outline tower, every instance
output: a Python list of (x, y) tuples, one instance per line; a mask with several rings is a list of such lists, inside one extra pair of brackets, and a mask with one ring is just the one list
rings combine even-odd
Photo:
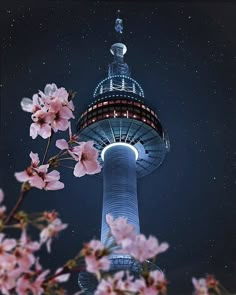
[[(162, 126), (160, 120), (151, 104), (145, 99), (143, 90), (137, 81), (132, 78), (129, 67), (124, 60), (124, 56), (127, 51), (126, 45), (120, 42), (123, 30), (123, 21), (118, 17), (115, 23), (115, 29), (117, 33), (119, 41), (111, 46), (110, 50), (113, 56), (113, 61), (108, 67), (108, 76), (99, 83), (95, 89), (92, 102), (81, 115), (78, 121), (77, 129), (81, 141), (93, 140), (95, 146), (99, 152), (99, 160), (103, 168), (101, 173), (103, 177), (103, 203), (101, 233), (101, 240), (104, 244), (109, 241), (108, 236), (109, 229), (105, 220), (106, 214), (110, 213), (115, 218), (122, 216), (127, 217), (129, 223), (134, 225), (137, 233), (139, 233), (139, 223), (137, 193), (137, 178), (145, 176), (149, 174), (160, 166), (169, 150), (169, 142), (168, 137)], [(111, 271), (122, 269), (130, 269), (138, 272), (139, 265), (130, 257), (126, 255), (111, 256)], [(90, 275), (82, 273), (79, 278), (80, 287), (89, 288), (94, 283)]]

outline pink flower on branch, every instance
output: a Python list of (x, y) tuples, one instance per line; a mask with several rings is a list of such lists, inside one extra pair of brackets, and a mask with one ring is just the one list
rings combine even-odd
[(158, 270), (154, 270), (156, 271), (150, 271), (146, 276), (136, 280), (135, 283), (136, 290), (137, 294), (144, 295), (151, 295), (166, 294), (166, 290), (167, 282), (163, 273)]
[(6, 267), (2, 265), (0, 265), (0, 288), (1, 294), (6, 295), (10, 295), (12, 294), (12, 290), (16, 287), (17, 278), (18, 279), (22, 271), (18, 268), (17, 267), (16, 269), (14, 264), (10, 265), (7, 266), (9, 267)]
[(135, 237), (135, 240), (128, 244), (123, 246), (122, 249), (123, 250), (127, 252), (136, 259), (142, 262), (146, 261), (147, 259), (154, 258), (156, 255), (166, 251), (168, 249), (169, 245), (165, 242), (160, 244), (159, 243), (157, 239), (155, 237), (151, 236), (147, 239), (144, 235), (140, 234)]
[[(78, 162), (77, 163), (74, 168), (74, 175), (77, 177), (81, 177), (85, 175), (86, 174), (95, 174), (100, 172), (101, 171), (101, 167), (97, 160), (98, 156), (98, 152), (93, 146), (93, 141), (83, 142), (78, 142), (76, 141), (76, 137), (71, 135), (71, 131), (70, 133), (70, 139), (68, 142), (64, 139), (60, 139), (56, 141), (56, 145), (59, 149), (67, 151), (67, 152), (71, 157), (71, 159), (73, 159)], [(72, 145), (72, 143), (76, 143), (78, 145)]]
[(39, 250), (40, 249), (40, 245), (39, 243), (35, 241), (31, 241), (27, 235), (25, 230), (23, 230), (21, 236), (19, 243), (19, 246), (17, 246), (14, 252), (15, 258), (16, 256), (16, 261), (20, 268), (21, 269), (27, 271), (36, 261), (36, 259), (33, 253)]
[(95, 274), (98, 276), (100, 275), (100, 271), (103, 270), (108, 270), (110, 265), (110, 262), (107, 255), (110, 253), (108, 251), (101, 242), (97, 240), (91, 240), (89, 243), (85, 244), (84, 248), (82, 249), (81, 254), (86, 257), (85, 258), (86, 267), (87, 271)]
[(208, 290), (206, 279), (203, 278), (197, 279), (193, 277), (192, 279), (192, 283), (193, 283), (195, 289), (194, 292), (195, 295), (209, 295)]
[(50, 112), (48, 112), (43, 109), (41, 109), (32, 115), (32, 120), (35, 122), (31, 124), (30, 129), (30, 136), (34, 139), (39, 135), (43, 138), (45, 139), (51, 136), (52, 132), (51, 123), (54, 117), (52, 113)]
[(40, 295), (44, 293), (43, 282), (44, 284), (45, 278), (49, 272), (49, 270), (46, 270), (35, 276), (36, 275), (32, 272), (30, 272), (25, 274), (20, 278), (18, 280), (16, 286), (16, 290), (18, 295), (27, 295), (31, 294), (36, 295)]
[(98, 156), (98, 152), (93, 146), (93, 141), (89, 141), (87, 142), (81, 142), (78, 149), (79, 155), (79, 160), (77, 164), (75, 165), (74, 170), (74, 174), (76, 177), (80, 177), (85, 175), (86, 174), (95, 174), (100, 172), (101, 171), (101, 167), (98, 162), (97, 160)]
[(97, 288), (95, 292), (95, 295), (107, 295), (132, 294), (137, 294), (138, 289), (134, 280), (133, 276), (130, 276), (128, 272), (120, 271), (116, 273), (115, 273), (113, 277), (110, 276), (105, 279), (102, 279)]
[(9, 253), (16, 247), (17, 243), (15, 239), (5, 239), (5, 234), (1, 233), (0, 234), (0, 265), (11, 263), (16, 260), (12, 254)]
[(35, 122), (31, 124), (30, 129), (30, 136), (34, 139), (39, 135), (45, 139), (51, 136), (52, 130), (56, 133), (59, 129), (63, 131), (67, 129), (69, 125), (69, 120), (74, 117), (72, 111), (74, 111), (74, 107), (73, 102), (69, 99), (69, 95), (67, 91), (63, 88), (57, 88), (56, 84), (47, 84), (44, 90), (44, 94), (41, 90), (38, 94), (34, 95), (32, 100), (28, 98), (23, 98), (21, 102), (21, 106), (23, 110), (32, 113), (32, 120)]
[(211, 290), (212, 291), (217, 294), (220, 294), (219, 286), (219, 282), (211, 275), (207, 275), (206, 278), (203, 278), (197, 279), (193, 277), (192, 280), (192, 282), (194, 286), (194, 294), (197, 295), (207, 295), (212, 294)]
[(144, 235), (135, 233), (135, 227), (131, 224), (127, 224), (127, 218), (123, 217), (118, 217), (115, 221), (110, 214), (106, 214), (106, 221), (110, 228), (111, 234), (114, 238), (115, 241), (121, 248), (115, 251), (118, 253), (126, 253), (132, 256), (141, 262), (143, 262), (150, 258), (154, 257), (158, 254), (164, 252), (168, 249), (169, 245), (167, 243), (163, 243), (159, 244), (157, 239), (151, 236), (147, 239)]
[(106, 217), (106, 221), (110, 228), (111, 234), (114, 238), (117, 244), (123, 244), (127, 242), (127, 240), (132, 241), (135, 239), (136, 234), (134, 225), (127, 223), (127, 218), (123, 217), (118, 217), (118, 218), (114, 220), (112, 216), (109, 214), (107, 214)]
[(46, 243), (47, 249), (49, 253), (51, 251), (51, 247), (52, 239), (53, 238), (57, 236), (59, 232), (66, 228), (67, 228), (68, 225), (67, 224), (63, 224), (59, 218), (57, 218), (51, 222), (48, 226), (41, 231), (40, 236), (40, 244)]
[(52, 190), (57, 190), (65, 188), (63, 183), (59, 181), (60, 177), (60, 173), (58, 171), (54, 170), (49, 173), (47, 173), (49, 166), (49, 164), (43, 165), (39, 165), (40, 161), (39, 162), (38, 154), (33, 154), (35, 153), (31, 152), (30, 157), (32, 161), (30, 167), (29, 167), (25, 170), (21, 172), (16, 172), (15, 175), (16, 179), (20, 182), (29, 182), (30, 185), (39, 189)]

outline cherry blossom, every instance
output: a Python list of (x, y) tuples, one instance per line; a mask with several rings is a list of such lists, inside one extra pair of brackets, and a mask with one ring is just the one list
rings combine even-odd
[(38, 94), (34, 94), (32, 98), (32, 99), (27, 98), (23, 98), (21, 101), (21, 106), (22, 110), (26, 111), (27, 112), (34, 113), (41, 109), (44, 105), (44, 104), (39, 95)]
[(102, 279), (97, 288), (95, 292), (95, 295), (107, 295), (112, 294), (110, 295), (129, 294), (136, 294), (138, 290), (138, 286), (137, 288), (136, 283), (134, 280), (133, 276), (130, 276), (128, 272), (120, 271), (115, 273), (113, 277), (109, 276), (108, 278), (104, 279)]
[(45, 184), (44, 187), (45, 190), (56, 190), (63, 189), (65, 184), (59, 181), (60, 177), (60, 173), (58, 171), (54, 170), (49, 173), (44, 175), (43, 178)]
[(63, 106), (59, 99), (55, 99), (57, 100), (52, 101), (50, 105), (50, 111), (52, 115), (53, 113), (53, 118), (51, 121), (51, 126), (54, 132), (56, 132), (59, 130), (64, 131), (68, 129), (69, 125), (69, 119), (74, 118), (72, 111), (66, 106)]
[(106, 217), (106, 221), (110, 228), (112, 236), (113, 236), (117, 244), (123, 244), (127, 242), (127, 238), (130, 242), (130, 240), (134, 240), (136, 235), (134, 225), (127, 223), (127, 218), (123, 217), (119, 217), (114, 220), (112, 216), (109, 214), (107, 214)]
[(41, 231), (40, 236), (40, 242), (41, 244), (46, 243), (47, 248), (48, 252), (51, 252), (51, 248), (52, 238), (58, 235), (59, 232), (66, 228), (67, 228), (68, 225), (67, 224), (63, 224), (59, 218), (57, 218), (51, 222), (48, 226)]
[(34, 94), (32, 100), (28, 98), (23, 98), (21, 102), (21, 106), (24, 111), (32, 113), (32, 117), (33, 122), (30, 127), (30, 135), (34, 140), (38, 135), (45, 139), (52, 135), (52, 131), (56, 132), (59, 130), (65, 131), (69, 126), (69, 120), (74, 117), (72, 111), (74, 111), (74, 107), (73, 102), (69, 99), (69, 95), (65, 88), (57, 88), (56, 84), (52, 83), (45, 86), (44, 92), (40, 91), (38, 94)]
[(117, 253), (125, 253), (129, 254), (141, 262), (143, 262), (149, 258), (153, 258), (158, 254), (164, 252), (168, 249), (169, 245), (167, 243), (163, 243), (159, 244), (157, 238), (150, 236), (147, 240), (144, 235), (135, 233), (135, 229), (134, 225), (127, 223), (127, 218), (123, 217), (118, 217), (115, 221), (110, 214), (106, 214), (106, 221), (110, 227), (111, 233), (115, 240), (117, 244), (121, 246), (121, 249), (116, 250)]
[[(33, 278), (32, 272), (27, 273), (24, 275), (19, 279), (18, 280), (16, 286), (16, 290), (18, 295), (27, 295), (32, 293), (34, 295), (39, 295), (43, 294), (44, 290), (43, 285), (45, 278), (48, 274), (50, 271), (48, 270), (46, 270), (41, 273), (37, 275), (37, 277), (32, 280), (32, 276)], [(28, 292), (32, 291), (31, 292), (31, 293)]]
[(15, 248), (17, 243), (18, 242), (14, 239), (5, 239), (5, 234), (1, 233), (0, 234), (0, 265), (5, 265), (13, 263), (15, 260), (15, 259), (14, 255), (10, 254), (9, 252)]
[(167, 250), (169, 246), (167, 243), (163, 243), (159, 244), (157, 239), (155, 237), (151, 236), (147, 239), (144, 235), (141, 234), (136, 236), (134, 241), (132, 243), (128, 243), (127, 247), (127, 249), (125, 244), (122, 249), (123, 250), (129, 251), (127, 252), (136, 259), (142, 262), (146, 261), (148, 258), (152, 258), (156, 256), (156, 255), (166, 251)]
[(51, 136), (52, 132), (52, 130), (51, 125), (50, 125), (54, 118), (53, 114), (42, 109), (40, 110), (39, 110), (32, 115), (32, 120), (35, 122), (31, 124), (30, 129), (30, 136), (34, 139), (39, 135), (43, 138), (45, 139)]
[(195, 290), (194, 294), (197, 295), (209, 295), (208, 291), (207, 282), (206, 284), (206, 279), (203, 278), (197, 279), (193, 277), (192, 280), (192, 282), (194, 286)]
[(65, 273), (59, 274), (63, 269), (64, 268), (61, 268), (57, 269), (55, 273), (55, 277), (51, 280), (54, 282), (67, 282), (70, 277), (70, 274), (69, 273)]
[(135, 285), (137, 289), (138, 294), (143, 295), (152, 295), (165, 294), (166, 292), (166, 288), (167, 282), (164, 275), (161, 271), (157, 270), (153, 270), (155, 271), (150, 271), (146, 276), (136, 280), (135, 283)]
[(85, 245), (81, 252), (85, 257), (86, 268), (88, 272), (94, 273), (99, 276), (100, 269), (101, 270), (108, 270), (110, 265), (110, 262), (107, 256), (109, 253), (101, 242), (97, 240), (91, 240), (89, 243), (85, 244)]
[(38, 242), (34, 241), (34, 242), (30, 240), (26, 233), (25, 229), (23, 229), (22, 232), (21, 237), (19, 242), (19, 246), (17, 246), (14, 252), (15, 258), (16, 256), (16, 261), (19, 266), (22, 270), (27, 270), (35, 263), (36, 259), (33, 253), (36, 251), (38, 251), (40, 249), (40, 245)]
[(48, 173), (49, 164), (43, 165), (39, 165), (39, 161), (38, 154), (34, 154), (32, 151), (30, 154), (31, 162), (31, 166), (29, 167), (25, 170), (21, 172), (16, 172), (15, 175), (16, 179), (20, 182), (29, 182), (30, 185), (39, 189), (52, 190), (57, 190), (65, 188), (63, 183), (59, 181), (60, 177), (60, 173), (58, 171), (54, 170)]
[(115, 273), (114, 277), (110, 277), (110, 276), (106, 279), (102, 279), (97, 288), (95, 292), (95, 295), (116, 295), (121, 294), (121, 291), (117, 289), (117, 285), (119, 281), (121, 281), (124, 275), (124, 272), (122, 271)]
[(90, 141), (86, 142), (81, 142), (79, 148), (79, 153), (80, 151), (79, 158), (79, 162), (75, 165), (74, 170), (74, 175), (77, 177), (81, 177), (85, 175), (86, 174), (95, 174), (100, 172), (101, 171), (101, 167), (98, 162), (97, 159), (98, 155), (98, 151), (93, 147), (93, 141)]
[(8, 264), (8, 266), (0, 264), (0, 288), (1, 294), (5, 295), (9, 295), (13, 293), (9, 290), (11, 290), (16, 287), (16, 282), (18, 278), (21, 273), (21, 271), (19, 268), (15, 268), (15, 265), (13, 264)]

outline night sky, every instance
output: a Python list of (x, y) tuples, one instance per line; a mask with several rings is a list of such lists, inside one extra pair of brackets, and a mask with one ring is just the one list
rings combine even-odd
[[(235, 138), (236, 118), (236, 20), (236, 5), (228, 2), (144, 2), (126, 1), (122, 2), (50, 1), (40, 4), (24, 1), (5, 5), (1, 0), (0, 9), (1, 49), (1, 99), (0, 158), (1, 167), (0, 185), (5, 191), (7, 204), (10, 209), (16, 200), (20, 186), (14, 178), (14, 172), (23, 170), (29, 163), (29, 151), (37, 152), (42, 156), (47, 142), (39, 137), (33, 141), (29, 136), (30, 114), (21, 111), (20, 104), (22, 97), (30, 97), (39, 90), (43, 90), (46, 83), (53, 83), (78, 92), (75, 102), (77, 117), (92, 99), (93, 92), (98, 82), (107, 76), (107, 66), (113, 59), (108, 49), (116, 40), (114, 28), (116, 10), (120, 9), (124, 24), (123, 41), (129, 48), (125, 58), (131, 70), (131, 76), (139, 82), (144, 89), (145, 97), (155, 106), (161, 120), (169, 135), (171, 149), (162, 166), (152, 174), (138, 180), (138, 193), (141, 231), (147, 235), (152, 234), (170, 243), (170, 249), (158, 257), (157, 263), (165, 272), (170, 283), (169, 295), (183, 295), (192, 294), (191, 276), (199, 277), (207, 273), (214, 274), (231, 292), (236, 291), (236, 194), (236, 158), (236, 142)], [(51, 256), (43, 250), (41, 260), (45, 267), (55, 268), (77, 253), (83, 243), (95, 237), (99, 239), (102, 207), (102, 180), (97, 176), (87, 176), (80, 179), (73, 177), (72, 170), (62, 169), (62, 180), (66, 185), (65, 190), (47, 193), (33, 189), (22, 209), (32, 211), (41, 211), (54, 208), (60, 212), (62, 220), (71, 225), (53, 243)], [(68, 285), (71, 293), (77, 289), (76, 275)]]

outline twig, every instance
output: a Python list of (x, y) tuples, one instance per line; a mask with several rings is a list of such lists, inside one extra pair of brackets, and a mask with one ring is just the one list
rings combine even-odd
[(42, 162), (42, 166), (44, 164), (48, 151), (51, 141), (53, 134), (53, 130), (51, 134), (51, 135), (48, 139), (47, 145), (45, 151)]
[[(13, 209), (12, 209), (10, 213), (6, 219), (4, 223), (4, 225), (8, 225), (13, 218), (16, 212), (17, 212), (21, 205), (26, 195), (29, 190), (29, 189), (27, 190), (23, 188), (22, 187), (21, 192), (19, 198)], [(24, 188), (24, 183), (23, 186)]]

